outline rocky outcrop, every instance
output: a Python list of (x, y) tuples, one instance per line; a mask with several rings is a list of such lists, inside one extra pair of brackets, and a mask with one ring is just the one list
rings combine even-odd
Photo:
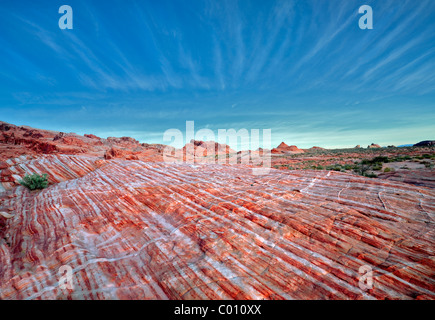
[[(50, 142), (47, 142), (40, 139), (44, 135), (26, 131), (22, 132), (14, 132), (10, 129), (6, 132), (0, 133), (0, 144), (10, 145), (15, 146), (20, 146), (24, 149), (26, 149), (34, 153), (42, 154), (46, 154), (55, 153), (57, 149), (56, 145)], [(7, 155), (5, 153), (3, 156)]]
[(321, 147), (315, 146), (312, 147), (308, 149), (300, 149), (303, 150), (305, 152), (314, 152), (323, 151), (327, 149)]
[(26, 132), (23, 135), (23, 137), (30, 137), (36, 139), (42, 138), (44, 137), (43, 134), (36, 130), (30, 130)]
[(119, 158), (117, 159), (136, 160), (140, 159), (138, 157), (135, 153), (134, 153), (130, 151), (121, 149), (116, 147), (113, 147), (106, 151), (104, 158), (107, 160)]
[(183, 149), (186, 152), (190, 152), (190, 150), (194, 150), (194, 154), (199, 156), (218, 155), (225, 155), (237, 152), (229, 147), (230, 146), (212, 141), (191, 140), (190, 143), (186, 144)]
[[(74, 133), (57, 132), (32, 128), (22, 126), (20, 127), (0, 121), (0, 161), (20, 156), (32, 155), (35, 156), (43, 154), (70, 154), (94, 156), (104, 157), (107, 159), (119, 158), (126, 159), (139, 159), (150, 161), (161, 161), (163, 157), (163, 150), (162, 145), (146, 145), (141, 144), (135, 139), (128, 137), (123, 137), (119, 138), (111, 137), (104, 139), (91, 134), (81, 136)], [(122, 150), (123, 155), (119, 157), (119, 150)]]
[[(182, 154), (184, 160), (188, 159), (192, 159), (199, 162), (203, 160), (206, 161), (209, 157), (211, 161), (215, 161), (215, 157), (228, 155), (237, 153), (236, 151), (230, 148), (230, 146), (212, 141), (207, 141), (193, 140), (193, 139), (188, 143), (181, 149), (179, 153)], [(205, 157), (207, 159), (201, 159)]]
[(101, 138), (95, 135), (91, 134), (84, 134), (84, 137), (91, 138), (89, 139), (101, 140)]
[(296, 146), (295, 145), (289, 146), (283, 142), (277, 147), (272, 149), (271, 152), (273, 154), (277, 154), (294, 153), (304, 153), (304, 151)]
[[(8, 161), (6, 169), (21, 174), (38, 170), (49, 173), (52, 184), (42, 191), (30, 192), (22, 186), (12, 187), (0, 194), (0, 211), (8, 214), (0, 219), (0, 299), (435, 299), (434, 229), (435, 191), (393, 181), (366, 178), (338, 172), (320, 171), (289, 171), (271, 170), (269, 174), (261, 176), (252, 175), (251, 168), (239, 165), (155, 163), (118, 160), (105, 161), (95, 157), (68, 155), (47, 155), (40, 158)], [(72, 268), (71, 289), (62, 287), (61, 266)], [(373, 286), (368, 288), (363, 286), (361, 269), (373, 271)]]
[(108, 137), (107, 140), (110, 144), (124, 147), (125, 148), (136, 148), (141, 145), (140, 144), (136, 139), (129, 137), (122, 137), (118, 138), (114, 137)]
[(62, 139), (67, 135), (63, 132), (59, 132), (53, 139), (53, 141), (57, 141)]
[(428, 146), (435, 146), (435, 140), (424, 140), (426, 141), (422, 141), (418, 143), (417, 143), (413, 145), (419, 147)]
[(381, 146), (377, 144), (372, 143), (372, 144), (367, 146), (367, 148), (381, 148)]

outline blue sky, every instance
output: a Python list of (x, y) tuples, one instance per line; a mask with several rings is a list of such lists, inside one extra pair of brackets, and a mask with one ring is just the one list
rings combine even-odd
[[(161, 143), (165, 131), (174, 127), (184, 131), (186, 121), (195, 120), (195, 128), (224, 129), (272, 129), (272, 147), (283, 141), (305, 148), (313, 146), (332, 147), (348, 147), (378, 143), (382, 145), (412, 143), (427, 139), (435, 139), (435, 1), (342, 0), (282, 1), (193, 1), (72, 1), (12, 1), (0, 0), (0, 120), (15, 124), (82, 134), (91, 133), (101, 136), (131, 136), (142, 142)], [(374, 30), (360, 30), (358, 8), (365, 3), (373, 7)], [(59, 30), (59, 7), (65, 3), (73, 8), (73, 30)]]

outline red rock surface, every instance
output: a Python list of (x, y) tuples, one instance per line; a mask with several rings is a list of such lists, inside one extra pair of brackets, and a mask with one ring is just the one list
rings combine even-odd
[(2, 161), (22, 155), (25, 156), (38, 156), (42, 154), (68, 154), (72, 155), (77, 154), (93, 156), (105, 157), (109, 159), (115, 158), (130, 159), (138, 159), (146, 161), (162, 161), (164, 146), (157, 144), (141, 144), (136, 140), (130, 137), (109, 137), (106, 139), (100, 138), (92, 134), (86, 134), (82, 136), (72, 133), (57, 132), (32, 128), (25, 126), (17, 126), (0, 121), (0, 161)]
[[(162, 145), (141, 143), (129, 137), (103, 139), (91, 134), (81, 135), (37, 129), (0, 122), (0, 299), (300, 299), (435, 299), (434, 221), (435, 195), (432, 169), (383, 174), (375, 180), (338, 172), (303, 170), (272, 170), (265, 176), (252, 175), (252, 168), (238, 163), (261, 162), (266, 150), (236, 152), (226, 145), (193, 140), (181, 150)], [(309, 165), (313, 163), (332, 164), (342, 157), (349, 163), (375, 154), (338, 155), (314, 146), (296, 159), (291, 156), (305, 151), (282, 143), (273, 152), (272, 165)], [(16, 183), (25, 173), (48, 173), (50, 186), (42, 191), (30, 191)], [(360, 266), (370, 266), (375, 274), (373, 288), (365, 291), (359, 287)], [(59, 267), (69, 265), (73, 272), (73, 290), (61, 289)], [(163, 163), (163, 156), (169, 149), (191, 163)], [(419, 154), (431, 152), (423, 148), (405, 152)], [(217, 164), (222, 157), (225, 165)]]
[(435, 173), (433, 169), (431, 170), (400, 170), (392, 172), (378, 174), (378, 179), (384, 179), (394, 181), (398, 181), (419, 186), (423, 186), (435, 189)]
[[(25, 187), (3, 184), (8, 189), (0, 194), (0, 211), (14, 214), (12, 218), (0, 217), (0, 299), (435, 299), (435, 230), (435, 190), (393, 181), (364, 178), (344, 173), (324, 171), (284, 171), (272, 169), (268, 175), (254, 176), (248, 167), (240, 165), (192, 164), (115, 160), (103, 160), (99, 157), (76, 155), (44, 155), (37, 159), (27, 156), (2, 162), (2, 170), (18, 176), (36, 171), (49, 173), (51, 185), (45, 190), (29, 192)], [(373, 289), (364, 290), (359, 287), (360, 267), (366, 265), (373, 268)], [(73, 290), (61, 289), (59, 268), (64, 265), (72, 267)]]
[(72, 155), (76, 154), (101, 157), (107, 159), (141, 160), (144, 161), (163, 161), (165, 152), (173, 151), (175, 154), (175, 158), (181, 161), (192, 160), (192, 162), (217, 162), (215, 156), (224, 156), (237, 153), (230, 146), (212, 141), (200, 141), (192, 140), (181, 149), (176, 149), (166, 145), (141, 143), (133, 138), (129, 137), (109, 137), (106, 139), (98, 137), (92, 134), (86, 134), (82, 136), (72, 133), (58, 132), (32, 128), (25, 126), (18, 126), (0, 121), (0, 161), (2, 161), (22, 155), (27, 156), (31, 155), (36, 157), (42, 154), (68, 154)]

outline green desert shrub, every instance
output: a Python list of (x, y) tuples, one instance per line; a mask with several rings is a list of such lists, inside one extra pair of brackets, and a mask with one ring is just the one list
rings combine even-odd
[(374, 163), (385, 163), (389, 162), (389, 158), (385, 156), (378, 156), (376, 157), (371, 160), (373, 164)]
[(31, 190), (42, 189), (46, 188), (48, 187), (48, 183), (47, 174), (44, 174), (40, 175), (35, 173), (31, 175), (25, 175), (23, 179), (19, 181), (20, 184), (26, 187)]
[(355, 166), (354, 171), (355, 172), (360, 175), (365, 176), (366, 173), (369, 169), (370, 171), (370, 166), (366, 164), (360, 163), (359, 165)]
[(377, 178), (377, 175), (373, 173), (365, 173), (364, 176), (366, 177), (373, 178)]
[(402, 162), (406, 160), (404, 157), (400, 156), (395, 156), (397, 157), (392, 158), (390, 162)]
[(373, 165), (385, 163), (389, 162), (389, 158), (385, 156), (378, 156), (371, 159), (364, 159), (360, 162), (363, 164), (369, 165)]
[(330, 165), (326, 166), (326, 170), (339, 171), (344, 171), (343, 167), (339, 164), (333, 164), (335, 165)]
[(428, 161), (422, 161), (421, 164), (425, 165), (426, 168), (433, 168), (434, 165), (432, 165), (434, 164)]
[(373, 170), (377, 171), (382, 170), (382, 164), (378, 162), (374, 164), (373, 163), (372, 170)]

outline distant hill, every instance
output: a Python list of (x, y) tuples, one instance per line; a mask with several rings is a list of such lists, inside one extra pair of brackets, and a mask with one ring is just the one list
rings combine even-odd
[(424, 140), (426, 141), (422, 141), (416, 144), (413, 145), (415, 146), (435, 146), (435, 140)]
[(415, 145), (412, 144), (404, 144), (402, 145), (397, 146), (399, 147), (410, 147)]

